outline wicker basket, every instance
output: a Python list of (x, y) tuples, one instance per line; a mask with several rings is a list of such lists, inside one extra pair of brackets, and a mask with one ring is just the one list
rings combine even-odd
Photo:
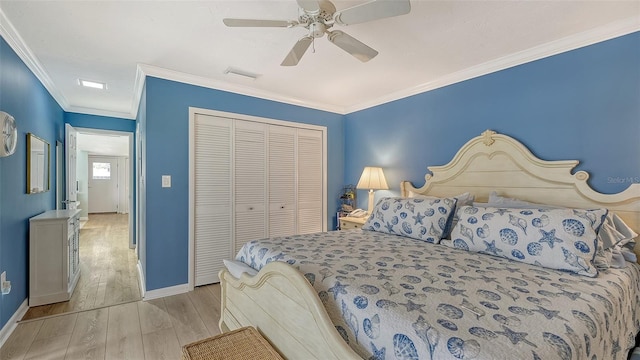
[(183, 347), (182, 360), (254, 360), (258, 359), (265, 360), (284, 360), (260, 334), (254, 327), (244, 327), (212, 337), (188, 344)]

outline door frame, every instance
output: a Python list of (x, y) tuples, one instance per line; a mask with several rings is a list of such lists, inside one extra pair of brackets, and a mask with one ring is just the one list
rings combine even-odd
[(65, 193), (64, 200), (66, 209), (77, 209), (77, 175), (76, 171), (77, 165), (77, 131), (71, 124), (65, 123), (65, 154), (64, 158), (65, 160)]
[(64, 208), (63, 203), (66, 183), (65, 182), (65, 177), (64, 162), (65, 164), (64, 154), (65, 148), (63, 142), (59, 140), (56, 140), (56, 192), (55, 196), (56, 200), (56, 210), (61, 210)]
[[(195, 287), (195, 135), (194, 131), (196, 114), (207, 115), (232, 119), (249, 121), (282, 126), (292, 126), (302, 129), (318, 130), (322, 132), (323, 154), (323, 198), (322, 202), (323, 214), (323, 220), (322, 231), (327, 231), (328, 218), (327, 214), (328, 204), (328, 198), (327, 194), (328, 188), (327, 160), (328, 158), (327, 135), (328, 129), (324, 126), (303, 123), (299, 122), (279, 120), (208, 109), (193, 107), (189, 107), (189, 185), (188, 228), (188, 291), (193, 291)], [(236, 254), (231, 254), (230, 259), (231, 261)]]
[(128, 213), (129, 227), (129, 248), (132, 249), (136, 248), (137, 240), (137, 232), (134, 231), (136, 223), (134, 213), (133, 198), (135, 171), (134, 167), (135, 161), (131, 161), (134, 157), (134, 137), (132, 132), (88, 128), (74, 127), (78, 133), (86, 134), (103, 135), (110, 136), (108, 135), (127, 136), (128, 138), (128, 147), (129, 167), (128, 171), (129, 177), (127, 181), (129, 188)]

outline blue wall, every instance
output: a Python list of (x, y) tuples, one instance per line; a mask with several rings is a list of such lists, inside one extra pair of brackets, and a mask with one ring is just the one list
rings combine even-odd
[(118, 118), (103, 116), (67, 112), (64, 117), (65, 123), (67, 123), (74, 127), (118, 131), (135, 133), (136, 123), (135, 121), (127, 119)]
[[(589, 46), (364, 110), (346, 115), (345, 125), (345, 183), (356, 184), (364, 165), (383, 166), (391, 191), (397, 194), (400, 180), (409, 180), (416, 186), (423, 186), (427, 166), (447, 164), (463, 144), (488, 128), (518, 139), (540, 158), (550, 160), (576, 159), (581, 162), (577, 169), (590, 172), (590, 185), (602, 193), (614, 193), (624, 190), (633, 182), (640, 182), (640, 31), (632, 34)], [(359, 207), (366, 207), (366, 191), (359, 191)], [(378, 191), (376, 198), (389, 192)]]
[[(63, 126), (64, 112), (38, 80), (2, 38), (0, 38), (0, 109), (12, 115), (16, 120), (18, 128), (18, 141), (16, 153), (8, 157), (0, 158), (0, 271), (7, 271), (7, 278), (12, 284), (11, 293), (0, 297), (0, 327), (5, 325), (26, 298), (28, 291), (28, 218), (55, 207), (55, 192), (56, 184), (55, 167), (55, 146), (56, 140), (62, 141), (64, 133)], [(32, 133), (44, 139), (51, 145), (50, 160), (50, 192), (26, 195), (26, 133)]]
[[(269, 118), (324, 126), (328, 127), (328, 209), (329, 229), (335, 226), (332, 221), (337, 207), (337, 197), (343, 183), (343, 152), (344, 140), (342, 115), (215, 90), (150, 77), (146, 78), (146, 113), (143, 151), (146, 155), (146, 229), (146, 289), (150, 290), (188, 283), (188, 150), (189, 106)], [(172, 175), (172, 188), (161, 188), (161, 175)]]

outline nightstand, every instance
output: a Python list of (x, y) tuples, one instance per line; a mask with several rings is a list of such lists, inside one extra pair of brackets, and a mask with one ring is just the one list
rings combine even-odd
[(361, 229), (362, 225), (365, 223), (369, 216), (365, 217), (350, 217), (346, 216), (348, 217), (343, 217), (339, 218), (340, 220), (340, 230), (346, 230)]

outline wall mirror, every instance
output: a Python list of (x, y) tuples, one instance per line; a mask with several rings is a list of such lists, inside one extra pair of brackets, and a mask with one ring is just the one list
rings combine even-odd
[(27, 193), (30, 194), (49, 191), (50, 187), (50, 147), (49, 143), (38, 137), (28, 132), (27, 137)]

